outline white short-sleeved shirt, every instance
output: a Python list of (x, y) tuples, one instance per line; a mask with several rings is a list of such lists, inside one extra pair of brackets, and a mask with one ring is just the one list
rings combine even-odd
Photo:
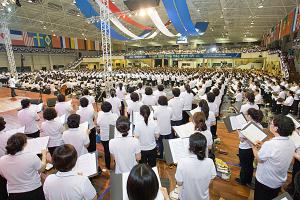
[(93, 96), (89, 95), (84, 95), (86, 96), (82, 96), (81, 98), (85, 98), (84, 97), (88, 99), (90, 105), (91, 104), (95, 103), (95, 98)]
[(41, 169), (42, 165), (41, 161), (37, 155), (27, 152), (20, 151), (15, 155), (6, 155), (0, 158), (0, 175), (4, 177), (7, 181), (7, 187), (8, 193), (19, 193), (28, 192), (36, 189), (42, 186), (40, 176), (37, 171)]
[(137, 154), (141, 152), (139, 142), (136, 138), (131, 137), (127, 136), (129, 137), (120, 137), (110, 140), (109, 145), (110, 153), (114, 155), (116, 163), (116, 166), (115, 173), (119, 174), (121, 173), (130, 172), (130, 171), (137, 163), (136, 158), (136, 154)]
[(212, 124), (216, 123), (216, 119), (215, 114), (211, 111), (209, 111), (209, 115), (207, 120), (205, 121), (208, 131), (212, 125)]
[(70, 172), (57, 172), (56, 174), (52, 174), (47, 177), (44, 183), (44, 184), (43, 188), (46, 200), (91, 200), (96, 196), (96, 192), (95, 189), (88, 178), (88, 177), (77, 175), (77, 173), (73, 171), (68, 171)]
[(153, 150), (156, 146), (155, 134), (156, 135), (160, 134), (159, 133), (159, 132), (156, 121), (150, 120), (148, 121), (148, 125), (143, 121), (137, 122), (135, 125), (134, 133), (135, 136), (139, 137), (140, 149), (143, 151)]
[(49, 121), (47, 120), (43, 122), (41, 126), (41, 135), (44, 136), (49, 136), (48, 148), (49, 147), (54, 147), (62, 145), (63, 143), (62, 135), (64, 128), (62, 124), (53, 120)]
[(242, 92), (241, 94), (240, 92), (236, 94), (235, 97), (235, 101), (238, 102), (242, 102), (243, 97)]
[(55, 110), (56, 110), (58, 116), (66, 115), (66, 117), (69, 116), (71, 111), (72, 111), (72, 106), (67, 102), (57, 102), (55, 106)]
[(30, 106), (29, 108), (23, 109), (19, 111), (17, 115), (18, 115), (18, 119), (21, 125), (24, 126), (25, 126), (25, 134), (31, 134), (37, 132), (39, 129), (37, 121), (38, 120), (40, 119), (38, 115), (38, 114), (31, 110), (30, 111)]
[(116, 92), (117, 99), (118, 97), (120, 100), (124, 100), (125, 98), (126, 91), (125, 91), (124, 86), (121, 91), (119, 87), (117, 87)]
[(6, 131), (1, 131), (0, 134), (0, 157), (4, 156), (6, 154), (6, 150), (5, 148), (7, 144), (8, 139), (15, 133), (4, 132)]
[(216, 172), (215, 166), (213, 162), (210, 158), (206, 158), (202, 161), (197, 159), (196, 155), (191, 155), (190, 157), (179, 160), (176, 171), (175, 178), (177, 182), (182, 182), (183, 184), (182, 189), (180, 195), (180, 200), (209, 200), (209, 185), (212, 179), (217, 175)]
[(78, 156), (88, 153), (87, 149), (84, 145), (88, 145), (90, 141), (89, 142), (89, 137), (87, 133), (82, 132), (79, 128), (71, 128), (65, 131), (64, 132), (62, 137), (65, 144), (69, 144), (73, 145), (77, 152)]
[(156, 99), (154, 95), (143, 95), (142, 99), (142, 103), (145, 105), (152, 106), (156, 105), (157, 100)]
[(93, 122), (94, 116), (94, 109), (92, 109), (89, 107), (85, 107), (83, 108), (82, 108), (78, 110), (77, 110), (76, 114), (80, 115), (80, 123), (88, 122), (88, 128), (91, 129), (95, 127), (94, 120)]
[(121, 101), (116, 97), (112, 97), (108, 99), (107, 102), (109, 102), (112, 106), (112, 112), (118, 115), (119, 117), (120, 115)]
[(110, 125), (116, 126), (116, 121), (118, 117), (115, 113), (110, 112), (106, 112), (100, 111), (98, 114), (97, 122), (97, 126), (101, 127), (100, 128), (100, 131), (101, 141), (108, 141), (109, 139), (109, 129)]
[(293, 96), (288, 96), (283, 103), (283, 105), (288, 106), (292, 106), (292, 105), (294, 101), (294, 100)]
[(172, 108), (172, 115), (171, 120), (173, 121), (177, 121), (182, 120), (182, 113), (184, 106), (184, 102), (179, 98), (181, 97), (175, 97), (171, 99), (170, 99), (168, 103), (168, 106)]
[(284, 184), (287, 179), (287, 172), (291, 162), (292, 162), (295, 150), (295, 146), (293, 142), (287, 137), (276, 137), (264, 143), (261, 148), (258, 152), (258, 158), (263, 162), (258, 164), (256, 174), (256, 179), (261, 183), (271, 188), (275, 189), (280, 187)]
[(167, 106), (163, 106), (159, 105), (157, 109), (154, 111), (154, 115), (153, 115), (156, 120), (157, 118), (157, 123), (160, 135), (167, 135), (171, 134), (171, 124), (172, 110), (171, 108)]
[(181, 93), (180, 96), (180, 97), (183, 101), (184, 105), (183, 110), (191, 110), (192, 108), (192, 104), (194, 96), (193, 93), (189, 93), (186, 91), (185, 91)]
[(256, 108), (254, 109), (259, 110), (259, 108), (257, 104), (253, 104), (247, 103), (243, 105), (242, 104), (240, 111), (240, 113), (242, 113), (246, 115), (249, 109), (252, 108)]
[(128, 104), (127, 113), (129, 113), (131, 116), (133, 112), (140, 112), (140, 108), (143, 104), (140, 102), (133, 102), (132, 100), (132, 102)]
[(253, 101), (257, 104), (262, 104), (263, 103), (263, 99), (261, 94), (257, 94), (256, 96), (255, 94), (255, 101)]
[(162, 96), (166, 96), (166, 93), (163, 91), (155, 90), (157, 91), (154, 91), (153, 95), (154, 95), (156, 99), (157, 101), (159, 97)]

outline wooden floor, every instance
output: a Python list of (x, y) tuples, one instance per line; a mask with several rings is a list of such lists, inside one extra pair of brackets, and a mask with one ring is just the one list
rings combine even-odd
[[(235, 183), (234, 179), (239, 176), (239, 160), (237, 156), (239, 139), (237, 133), (228, 133), (223, 123), (219, 122), (217, 131), (218, 135), (221, 140), (221, 144), (217, 147), (228, 152), (228, 155), (222, 155), (216, 152), (216, 157), (221, 159), (226, 162), (227, 162), (230, 167), (232, 173), (231, 180), (227, 182), (218, 178), (214, 180), (210, 187), (210, 193), (211, 199), (216, 200), (221, 198), (228, 200), (239, 200), (252, 199), (253, 191), (250, 191), (247, 187), (241, 186)], [(106, 192), (102, 199), (109, 199), (109, 172), (103, 172), (101, 176), (91, 179), (99, 195), (103, 194), (103, 192)], [(175, 167), (171, 168), (163, 162), (159, 160), (158, 165), (159, 174), (161, 178), (169, 179), (170, 183), (170, 190), (173, 190), (176, 184), (174, 176), (176, 169)], [(2, 113), (0, 109), (0, 116), (4, 117), (7, 123), (7, 127), (10, 129), (14, 127), (19, 127), (17, 119), (17, 109), (16, 109)], [(17, 91), (17, 95), (32, 98), (38, 98), (40, 94), (29, 92)], [(103, 149), (101, 144), (97, 144), (97, 148), (100, 153), (99, 164), (102, 169), (106, 165), (104, 164)], [(1, 98), (9, 97), (11, 91), (7, 88), (0, 88), (0, 105), (1, 103)], [(54, 96), (48, 95), (43, 95), (43, 101), (45, 102), (46, 99)], [(78, 106), (78, 100), (73, 100), (73, 105)]]

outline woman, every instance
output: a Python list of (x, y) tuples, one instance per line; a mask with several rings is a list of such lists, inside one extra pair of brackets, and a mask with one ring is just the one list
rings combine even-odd
[(159, 133), (157, 125), (153, 120), (149, 119), (150, 113), (150, 109), (147, 105), (143, 105), (140, 109), (140, 114), (144, 119), (144, 121), (140, 121), (135, 124), (135, 128), (134, 132), (135, 132), (134, 136), (139, 140), (141, 152), (141, 158), (140, 163), (144, 163), (150, 165), (148, 166), (155, 167), (156, 165), (156, 157), (157, 153), (156, 146), (156, 141), (159, 137)]
[(97, 195), (95, 189), (88, 178), (84, 176), (78, 174), (74, 171), (72, 171), (76, 163), (77, 159), (77, 154), (76, 149), (71, 145), (67, 144), (56, 148), (53, 154), (53, 167), (57, 170), (56, 174), (52, 174), (47, 177), (44, 183), (43, 189), (45, 196), (47, 200), (67, 200), (65, 199), (74, 200), (83, 200), (81, 199), (90, 200), (97, 200)]
[(116, 124), (116, 126), (117, 130), (123, 135), (120, 137), (115, 138), (109, 141), (109, 149), (112, 156), (115, 160), (116, 164), (115, 173), (118, 174), (128, 172), (132, 169), (133, 166), (137, 164), (141, 159), (141, 152), (139, 144), (139, 142), (136, 138), (130, 137), (128, 137), (128, 132), (130, 129), (130, 123), (128, 118), (123, 116), (121, 116), (117, 119)]
[(57, 147), (63, 144), (62, 134), (64, 129), (63, 125), (61, 123), (54, 120), (57, 116), (57, 113), (55, 109), (53, 108), (46, 108), (44, 112), (43, 113), (43, 117), (46, 121), (43, 122), (41, 126), (41, 131), (43, 136), (49, 136), (48, 148), (49, 152), (51, 155), (52, 157), (54, 149)]
[(112, 105), (108, 102), (103, 102), (101, 106), (101, 110), (103, 110), (98, 113), (97, 123), (97, 127), (98, 126), (100, 130), (100, 134), (101, 142), (103, 146), (104, 149), (105, 159), (106, 168), (110, 170), (110, 163), (111, 161), (109, 147), (109, 135), (110, 125), (116, 126), (116, 121), (118, 117), (116, 114), (111, 112), (112, 108)]
[[(254, 187), (251, 185), (253, 173), (253, 165), (254, 157), (252, 149), (252, 145), (250, 141), (248, 140), (238, 131), (240, 140), (239, 147), (239, 156), (241, 169), (240, 170), (240, 178), (235, 178), (236, 182), (242, 185), (246, 185), (251, 188)], [(263, 113), (261, 110), (257, 110), (253, 108), (249, 108), (247, 112), (247, 116), (248, 120), (249, 121), (253, 122), (262, 129), (263, 128), (261, 124), (261, 123), (263, 119)]]
[[(220, 117), (219, 116), (219, 111), (218, 106), (215, 101), (215, 94), (211, 92), (208, 92), (207, 95), (207, 100), (209, 108), (209, 110), (213, 112), (216, 118)], [(214, 124), (216, 125), (211, 125), (210, 130), (212, 134), (214, 139), (218, 138), (217, 137), (217, 123)]]
[(143, 104), (139, 101), (139, 97), (138, 93), (134, 92), (130, 94), (131, 101), (128, 105), (127, 112), (128, 118), (130, 118), (131, 123), (132, 121), (133, 113), (135, 112), (139, 112), (140, 108)]
[(203, 99), (201, 99), (198, 106), (199, 106), (201, 112), (202, 111), (205, 115), (206, 119), (206, 123), (205, 121), (208, 130), (211, 130), (211, 126), (215, 126), (216, 124), (216, 119), (215, 115), (211, 110), (210, 112), (209, 107), (207, 101)]
[(25, 126), (25, 134), (28, 136), (26, 137), (36, 138), (40, 136), (40, 133), (37, 121), (41, 120), (40, 119), (38, 114), (34, 111), (30, 109), (30, 106), (31, 104), (29, 99), (23, 99), (22, 101), (21, 99), (22, 110), (19, 111), (17, 115), (18, 115), (18, 119), (21, 125), (24, 126)]
[(247, 100), (247, 103), (241, 106), (240, 111), (240, 113), (244, 113), (242, 114), (247, 115), (247, 111), (251, 108), (253, 108), (257, 110), (259, 110), (259, 108), (257, 104), (255, 104), (255, 96), (253, 92), (246, 92), (245, 96)]
[(254, 196), (254, 200), (270, 200), (276, 197), (280, 191), (282, 186), (285, 182), (287, 178), (287, 174), (289, 167), (294, 155), (295, 150), (295, 146), (293, 142), (289, 138), (295, 128), (294, 122), (290, 118), (283, 115), (276, 115), (270, 124), (270, 130), (274, 137), (270, 140), (263, 143), (259, 142), (252, 146), (253, 153), (258, 162), (256, 173), (255, 191)]
[(189, 141), (189, 149), (192, 155), (187, 158), (182, 158), (184, 159), (179, 160), (175, 176), (178, 185), (183, 187), (182, 188), (179, 195), (180, 200), (209, 200), (209, 185), (212, 179), (217, 175), (216, 172), (215, 166), (213, 162), (210, 158), (206, 158), (207, 145), (207, 141), (205, 136), (199, 132), (197, 132), (190, 136)]
[(181, 93), (179, 97), (182, 99), (184, 105), (183, 107), (182, 116), (183, 116), (182, 120), (182, 124), (184, 124), (188, 123), (189, 119), (189, 116), (187, 112), (191, 110), (192, 108), (192, 104), (194, 96), (190, 87), (187, 83), (185, 86), (184, 84), (185, 91)]
[(120, 99), (116, 97), (116, 91), (115, 89), (111, 89), (110, 92), (110, 97), (107, 101), (112, 105), (112, 112), (118, 115), (119, 117), (120, 115), (120, 110), (122, 105)]
[(88, 153), (87, 147), (88, 147), (90, 142), (88, 134), (88, 130), (85, 134), (79, 127), (80, 121), (80, 115), (76, 114), (72, 114), (68, 117), (67, 122), (67, 124), (69, 129), (65, 131), (64, 132), (62, 137), (65, 144), (72, 144), (75, 148), (77, 152), (78, 156)]
[(46, 150), (42, 150), (42, 162), (38, 156), (32, 153), (23, 151), (25, 146), (27, 145), (27, 141), (26, 134), (18, 133), (13, 135), (8, 139), (6, 149), (7, 155), (0, 157), (0, 175), (7, 180), (7, 190), (9, 194), (8, 200), (33, 200), (31, 199), (39, 200), (43, 200), (45, 199), (42, 187), (41, 179), (39, 174), (45, 170), (46, 164)]

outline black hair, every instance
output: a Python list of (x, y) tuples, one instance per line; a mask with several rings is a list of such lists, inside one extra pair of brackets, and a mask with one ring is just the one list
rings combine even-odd
[(195, 130), (198, 131), (206, 131), (207, 129), (206, 122), (205, 124), (206, 119), (205, 114), (202, 112), (196, 112), (193, 116), (193, 121), (195, 124)]
[(172, 91), (172, 95), (173, 93), (174, 97), (179, 97), (180, 95), (180, 89), (178, 88), (173, 88)]
[(220, 92), (218, 88), (214, 88), (212, 92), (213, 92), (216, 97), (219, 96)]
[(122, 133), (122, 137), (126, 137), (128, 134), (129, 129), (130, 131), (130, 122), (128, 118), (129, 117), (121, 116), (117, 119), (116, 123), (116, 127), (119, 132)]
[(166, 96), (159, 96), (158, 100), (158, 104), (163, 106), (167, 106), (168, 104), (168, 100)]
[(119, 83), (118, 85), (120, 90), (124, 89), (123, 88), (123, 83)]
[(133, 91), (134, 93), (134, 87), (130, 86), (127, 88), (127, 92), (131, 94)]
[(256, 110), (255, 108), (251, 108), (249, 109), (248, 109), (247, 113), (255, 122), (260, 123), (262, 122), (263, 118), (263, 112), (260, 110)]
[(78, 128), (80, 124), (80, 115), (76, 114), (71, 114), (67, 119), (67, 124), (69, 128)]
[(145, 94), (148, 95), (152, 95), (153, 93), (153, 91), (151, 87), (146, 87), (145, 90)]
[(245, 96), (249, 102), (250, 104), (254, 104), (255, 98), (255, 96), (253, 92), (247, 92)]
[(163, 91), (164, 90), (164, 86), (161, 84), (157, 86), (158, 91)]
[(89, 101), (86, 97), (82, 97), (81, 99), (80, 97), (80, 106), (83, 107), (83, 108), (88, 106), (89, 102)]
[(206, 156), (207, 145), (207, 141), (205, 136), (199, 132), (196, 132), (190, 136), (189, 141), (189, 148), (190, 152), (194, 153), (197, 156), (198, 160), (204, 160)]
[(74, 167), (76, 163), (77, 159), (77, 152), (73, 145), (69, 144), (65, 144), (56, 148), (53, 153), (52, 158), (54, 168), (61, 172), (66, 172), (71, 171)]
[(134, 102), (140, 101), (139, 100), (139, 96), (136, 92), (132, 92), (130, 95), (131, 100)]
[(186, 84), (185, 83), (185, 87), (184, 85), (186, 91), (188, 92), (186, 93), (191, 93), (192, 91), (190, 87), (190, 85)]
[(13, 135), (8, 139), (7, 144), (5, 148), (6, 148), (7, 154), (14, 155), (19, 152), (23, 150), (24, 147), (27, 142), (27, 138), (25, 134), (21, 133), (17, 133)]
[(284, 115), (280, 114), (278, 115), (276, 115), (273, 119), (273, 123), (276, 128), (277, 126), (277, 131), (280, 136), (287, 137), (291, 135), (295, 129), (295, 125), (293, 121), (288, 117)]
[(127, 192), (129, 200), (154, 200), (157, 196), (159, 188), (159, 184), (158, 179), (155, 173), (150, 166), (149, 166), (145, 164), (140, 164), (133, 167), (129, 175), (127, 182)]
[(205, 114), (206, 120), (208, 119), (209, 115), (209, 107), (207, 101), (205, 99), (201, 99), (199, 102), (199, 107), (200, 107), (202, 112)]
[(30, 101), (29, 99), (22, 99), (21, 102), (22, 109), (25, 109), (29, 107), (31, 102)]
[(58, 102), (64, 102), (65, 100), (65, 96), (63, 94), (59, 94), (57, 97)]
[(116, 97), (116, 90), (115, 89), (111, 89), (110, 92), (110, 96), (112, 97)]
[(140, 90), (143, 86), (143, 85), (140, 81), (137, 85)]
[(106, 101), (104, 102), (103, 102), (101, 106), (101, 110), (106, 113), (111, 111), (112, 109), (112, 107), (111, 103), (110, 103)]
[(46, 108), (43, 113), (43, 118), (46, 120), (52, 120), (56, 118), (57, 117), (57, 113), (55, 109), (53, 108)]
[(215, 100), (215, 94), (211, 92), (208, 92), (207, 95), (207, 101), (211, 103), (213, 103)]
[(89, 95), (89, 90), (85, 88), (85, 90), (84, 88), (82, 92), (83, 94), (84, 95)]
[(140, 115), (143, 116), (144, 120), (144, 121), (146, 124), (147, 126), (148, 124), (148, 120), (151, 112), (149, 106), (145, 105), (142, 105), (140, 108)]
[(0, 131), (4, 130), (5, 128), (6, 123), (3, 117), (0, 116)]

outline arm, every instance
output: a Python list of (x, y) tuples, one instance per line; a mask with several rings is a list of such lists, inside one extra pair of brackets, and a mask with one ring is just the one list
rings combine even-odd
[(255, 159), (257, 159), (258, 163), (263, 163), (263, 162), (259, 157), (258, 153), (262, 145), (262, 143), (260, 142), (256, 142), (256, 144), (252, 145), (252, 148)]
[(299, 162), (300, 160), (300, 154), (296, 152), (294, 155), (294, 158), (298, 160)]

